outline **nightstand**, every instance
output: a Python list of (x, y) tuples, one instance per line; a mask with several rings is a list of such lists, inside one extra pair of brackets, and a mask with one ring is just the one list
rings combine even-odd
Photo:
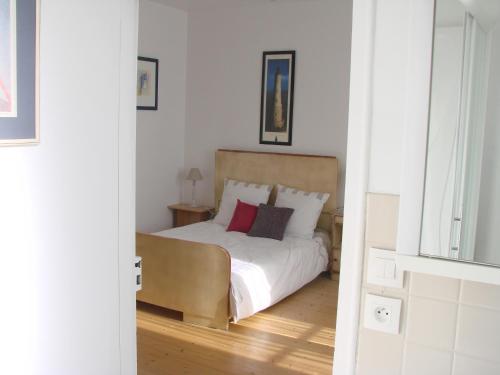
[(334, 224), (332, 229), (333, 231), (332, 235), (333, 239), (333, 261), (331, 270), (337, 274), (340, 272), (341, 248), (342, 239), (343, 221), (343, 214), (335, 214), (333, 217), (333, 224)]
[(178, 227), (196, 223), (209, 220), (210, 218), (210, 211), (212, 208), (204, 206), (199, 206), (193, 207), (188, 204), (174, 204), (167, 207), (173, 211), (173, 217), (174, 227)]

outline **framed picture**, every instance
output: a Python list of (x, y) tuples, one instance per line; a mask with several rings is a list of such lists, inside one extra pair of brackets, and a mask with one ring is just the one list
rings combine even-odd
[(138, 57), (137, 87), (137, 110), (158, 110), (158, 83), (159, 63), (158, 59), (143, 57)]
[(32, 144), (39, 142), (39, 41), (40, 7), (39, 0), (0, 0), (0, 145)]
[(260, 144), (286, 145), (290, 146), (292, 142), (293, 106), (295, 62), (295, 51), (274, 51), (274, 52), (263, 52), (262, 75), (261, 104), (260, 135)]

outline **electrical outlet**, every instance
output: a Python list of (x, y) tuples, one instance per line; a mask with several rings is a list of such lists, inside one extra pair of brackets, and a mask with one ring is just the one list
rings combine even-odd
[(391, 311), (387, 308), (382, 306), (375, 308), (375, 319), (382, 324), (384, 324), (390, 321), (391, 317)]
[(399, 334), (401, 307), (402, 301), (398, 299), (388, 298), (370, 294), (365, 295), (364, 318), (364, 324), (365, 328), (393, 334)]

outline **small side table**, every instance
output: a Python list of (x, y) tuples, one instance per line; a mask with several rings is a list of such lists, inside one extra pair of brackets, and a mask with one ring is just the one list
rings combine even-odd
[(167, 207), (173, 211), (173, 217), (174, 227), (178, 227), (196, 223), (209, 220), (211, 207), (201, 206), (192, 207), (188, 204), (174, 204)]
[(333, 220), (334, 224), (333, 239), (334, 242), (332, 247), (339, 248), (341, 247), (342, 238), (343, 222), (343, 215), (337, 214), (335, 214)]
[(333, 233), (332, 232), (333, 242), (332, 246), (333, 248), (333, 257), (332, 270), (335, 274), (340, 272), (341, 250), (342, 237), (343, 223), (343, 214), (335, 214), (333, 218), (333, 224), (334, 224), (332, 229)]

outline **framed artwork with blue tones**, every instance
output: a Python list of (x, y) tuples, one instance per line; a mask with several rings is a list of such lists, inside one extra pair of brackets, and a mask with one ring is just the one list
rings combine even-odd
[(0, 0), (0, 145), (35, 144), (39, 142), (39, 28), (40, 22), (39, 18), (40, 10), (39, 0)]
[(260, 133), (260, 144), (285, 145), (290, 146), (292, 142), (293, 106), (295, 65), (295, 51), (273, 51), (273, 52), (263, 52), (262, 73), (261, 106)]
[(158, 86), (159, 64), (158, 59), (145, 57), (138, 57), (137, 84), (137, 110), (158, 110)]

